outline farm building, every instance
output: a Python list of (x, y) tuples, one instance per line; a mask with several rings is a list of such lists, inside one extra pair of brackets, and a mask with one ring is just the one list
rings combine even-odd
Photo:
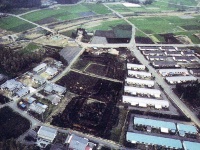
[(170, 57), (177, 56), (182, 56), (182, 55), (181, 51), (165, 51), (165, 55), (168, 56), (172, 56)]
[(175, 132), (176, 131), (176, 127), (175, 123), (171, 122), (164, 121), (158, 120), (149, 119), (143, 118), (134, 117), (134, 125), (145, 126), (147, 127), (148, 126), (152, 128), (161, 129), (159, 130), (163, 133), (169, 133), (169, 131)]
[(88, 145), (88, 139), (80, 137), (74, 134), (71, 134), (70, 136), (69, 134), (65, 142), (65, 143), (69, 144), (69, 145), (68, 149), (79, 150), (86, 150), (86, 148)]
[(179, 67), (179, 66), (176, 62), (170, 61), (155, 61), (151, 63), (153, 64), (152, 65), (157, 68), (170, 67)]
[(166, 148), (177, 149), (182, 149), (182, 145), (181, 141), (176, 139), (168, 138), (161, 137), (148, 135), (142, 134), (137, 133), (127, 132), (126, 136), (126, 140), (134, 144), (137, 143), (142, 143), (146, 145), (157, 145), (162, 146)]
[(15, 80), (16, 79), (10, 79), (12, 80), (8, 80), (3, 84), (1, 86), (1, 90), (7, 90), (12, 93), (15, 93), (13, 92), (17, 91), (23, 87), (23, 84), (22, 83)]
[(41, 126), (37, 133), (38, 137), (49, 141), (52, 142), (53, 142), (53, 141), (55, 138), (57, 134), (57, 129), (44, 126)]
[(62, 86), (52, 83), (49, 83), (45, 86), (44, 91), (45, 93), (52, 94), (57, 94), (61, 95), (65, 93), (66, 92), (66, 88)]
[(144, 51), (153, 51), (160, 50), (160, 47), (154, 46), (139, 46), (138, 49)]
[(45, 63), (43, 63), (37, 66), (38, 67), (33, 68), (34, 73), (39, 73), (43, 71), (47, 68), (47, 64)]
[(137, 71), (129, 70), (128, 71), (128, 76), (133, 77), (140, 78), (140, 77), (144, 78), (148, 77), (148, 78), (152, 77), (152, 74), (148, 72)]
[(178, 69), (174, 68), (176, 69), (159, 69), (158, 72), (163, 76), (177, 75), (188, 75), (189, 73), (187, 69)]
[(128, 103), (132, 105), (133, 106), (139, 105), (137, 106), (142, 107), (153, 106), (158, 109), (164, 108), (168, 108), (169, 106), (169, 102), (165, 100), (159, 100), (155, 99), (143, 98), (137, 97), (127, 96), (123, 95), (122, 98), (123, 103)]
[(193, 75), (198, 76), (200, 76), (200, 69), (191, 69), (189, 72)]
[(143, 55), (154, 56), (165, 56), (165, 53), (162, 51), (143, 51), (143, 53), (142, 51)]
[(145, 70), (145, 65), (137, 64), (135, 64), (127, 63), (127, 69), (132, 70)]
[(167, 59), (167, 56), (146, 56), (146, 59), (152, 61), (163, 61)]
[(191, 125), (182, 124), (178, 123), (177, 126), (178, 131), (180, 136), (185, 136), (186, 132), (188, 134), (194, 134), (194, 135), (198, 134), (197, 128), (195, 126)]
[(148, 95), (159, 98), (161, 95), (161, 91), (156, 89), (141, 88), (134, 87), (130, 86), (125, 86), (124, 88), (124, 92), (127, 93), (134, 95), (140, 94), (144, 95)]
[(127, 77), (125, 80), (126, 83), (130, 85), (142, 85), (140, 86), (144, 85), (149, 87), (153, 87), (154, 85), (154, 81), (152, 80), (144, 80), (140, 79), (132, 78)]
[(174, 76), (170, 77), (167, 77), (165, 78), (167, 82), (171, 84), (182, 83), (190, 81), (197, 81), (197, 78), (193, 76)]
[(200, 147), (200, 143), (193, 142), (187, 141), (183, 141), (183, 146), (185, 150), (198, 150)]

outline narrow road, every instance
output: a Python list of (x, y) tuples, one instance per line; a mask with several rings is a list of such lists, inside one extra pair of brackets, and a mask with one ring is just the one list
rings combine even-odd
[(93, 77), (106, 80), (114, 82), (124, 83), (123, 82), (119, 80), (106, 77), (97, 75), (92, 73), (84, 72), (81, 71), (76, 69), (70, 69), (70, 71), (76, 72), (81, 74)]

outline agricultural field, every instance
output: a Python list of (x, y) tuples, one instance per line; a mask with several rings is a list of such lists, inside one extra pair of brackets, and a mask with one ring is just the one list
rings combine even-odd
[[(62, 6), (53, 8), (45, 9), (38, 11), (26, 14), (22, 16), (24, 18), (31, 21), (43, 24), (48, 23), (49, 23), (49, 20), (51, 20), (54, 22), (61, 21), (70, 20), (83, 17), (83, 16), (86, 17), (85, 15), (86, 12), (88, 16), (94, 16), (94, 15), (110, 13), (110, 12), (106, 7), (101, 4), (78, 4), (80, 5), (66, 6)], [(84, 14), (82, 14), (83, 12)]]
[(33, 52), (41, 47), (33, 43), (29, 43), (27, 46), (20, 50), (21, 53), (28, 53)]
[(0, 28), (3, 29), (10, 31), (16, 32), (20, 32), (25, 31), (29, 29), (34, 28), (35, 26), (22, 20), (15, 17), (2, 17), (4, 18), (0, 18)]

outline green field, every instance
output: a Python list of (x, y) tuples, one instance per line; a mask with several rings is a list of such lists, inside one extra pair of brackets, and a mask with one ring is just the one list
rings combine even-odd
[(33, 43), (29, 43), (29, 44), (19, 52), (24, 53), (29, 53), (34, 51), (39, 48), (41, 47)]
[(49, 9), (45, 9), (38, 11), (27, 14), (23, 16), (22, 17), (28, 20), (35, 22), (42, 20), (49, 19), (47, 18), (52, 18), (58, 21), (73, 20), (71, 19), (81, 18), (80, 13), (85, 12), (93, 12), (97, 14), (103, 14), (110, 13), (110, 12), (106, 7), (101, 4), (78, 4), (80, 5), (67, 6), (63, 6), (56, 8)]
[(7, 17), (3, 18), (0, 18), (0, 28), (3, 29), (15, 32), (21, 32), (32, 28), (35, 27), (35, 26), (31, 24), (17, 18), (13, 17)]
[(85, 25), (86, 26), (83, 25), (82, 27), (87, 29), (88, 31), (103, 30), (109, 30), (113, 29), (111, 28), (120, 24), (128, 25), (128, 23), (121, 19), (117, 19), (119, 20), (108, 21), (104, 21), (99, 25), (92, 27), (88, 27)]

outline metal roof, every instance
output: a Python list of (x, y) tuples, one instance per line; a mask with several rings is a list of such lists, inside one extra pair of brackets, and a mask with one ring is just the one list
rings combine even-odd
[(167, 128), (171, 130), (176, 130), (176, 126), (175, 123), (171, 122), (164, 121), (158, 120), (149, 119), (143, 118), (134, 117), (134, 124), (138, 124), (142, 125), (149, 126), (156, 128)]
[(182, 144), (180, 140), (168, 138), (161, 137), (148, 135), (135, 133), (129, 132), (127, 132), (126, 137), (127, 141), (131, 141), (133, 143), (139, 142), (140, 143), (146, 143), (150, 145), (151, 144), (155, 145), (159, 145), (171, 148), (181, 149), (182, 148)]
[(187, 141), (183, 141), (183, 146), (185, 150), (199, 150), (200, 148), (200, 143), (193, 142)]
[(195, 126), (183, 124), (178, 123), (177, 126), (178, 131), (184, 131), (186, 133), (198, 133), (197, 128)]
[(53, 141), (57, 134), (57, 129), (44, 126), (41, 126), (38, 132), (38, 136), (45, 139), (52, 141)]

